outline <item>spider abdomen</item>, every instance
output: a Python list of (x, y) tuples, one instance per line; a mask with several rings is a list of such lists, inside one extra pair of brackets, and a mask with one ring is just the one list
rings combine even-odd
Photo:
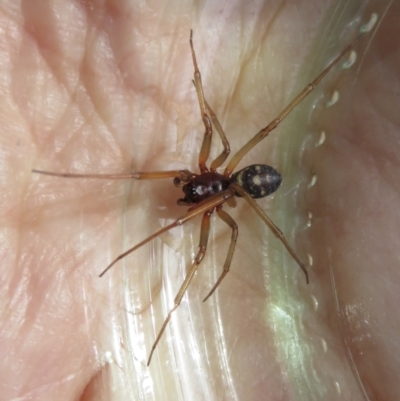
[[(258, 164), (248, 166), (241, 170), (231, 175), (231, 182), (240, 186), (254, 199), (262, 198), (271, 194), (277, 190), (281, 183), (282, 179), (280, 174), (273, 168), (271, 166)], [(235, 194), (239, 196), (241, 195)]]

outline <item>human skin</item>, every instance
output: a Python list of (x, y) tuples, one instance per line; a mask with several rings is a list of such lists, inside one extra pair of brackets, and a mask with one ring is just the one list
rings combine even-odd
[[(109, 173), (184, 168), (197, 169), (197, 154), (203, 131), (191, 78), (193, 71), (188, 44), (189, 30), (194, 28), (194, 42), (207, 99), (220, 117), (234, 152), (280, 111), (313, 76), (306, 68), (319, 44), (324, 48), (320, 29), (330, 10), (330, 1), (272, 2), (239, 4), (160, 2), (115, 1), (107, 3), (29, 0), (18, 4), (12, 1), (1, 5), (1, 169), (2, 264), (1, 399), (39, 400), (144, 399), (176, 399), (196, 394), (197, 399), (281, 400), (298, 399), (395, 400), (399, 398), (397, 328), (398, 280), (397, 145), (400, 52), (395, 44), (398, 9), (393, 4), (376, 34), (359, 45), (364, 56), (359, 74), (333, 75), (323, 88), (328, 94), (335, 87), (342, 95), (338, 107), (319, 110), (305, 132), (327, 131), (327, 142), (317, 149), (306, 144), (299, 162), (285, 141), (302, 126), (293, 119), (259, 145), (243, 163), (271, 163), (283, 173), (284, 184), (273, 199), (259, 202), (272, 218), (279, 213), (292, 216), (280, 226), (303, 259), (313, 254), (309, 287), (294, 263), (283, 269), (274, 256), (286, 252), (241, 200), (237, 209), (225, 208), (239, 224), (239, 239), (231, 271), (215, 295), (205, 304), (200, 303), (221, 268), (231, 233), (216, 218), (217, 234), (211, 238), (209, 252), (183, 303), (177, 311), (159, 345), (149, 368), (144, 366), (152, 343), (184, 276), (183, 266), (190, 264), (198, 243), (199, 220), (162, 237), (99, 279), (98, 274), (117, 255), (187, 210), (174, 204), (181, 194), (169, 181), (135, 182), (59, 179), (31, 174), (32, 167), (54, 171)], [(288, 315), (299, 306), (300, 318), (292, 327), (296, 342), (280, 337), (285, 326), (272, 311)], [(132, 314), (143, 338), (129, 340), (125, 322)], [(291, 169), (302, 170), (297, 200), (288, 199), (298, 175), (285, 176)], [(295, 221), (306, 222), (309, 210), (313, 213), (312, 226), (294, 236)], [(134, 313), (126, 309), (123, 277), (129, 281)], [(328, 60), (348, 43), (342, 37)], [(306, 186), (314, 173), (319, 178), (313, 189)], [(200, 365), (205, 385), (195, 380)], [(343, 26), (358, 13), (344, 17)], [(192, 362), (197, 349), (200, 361)]]

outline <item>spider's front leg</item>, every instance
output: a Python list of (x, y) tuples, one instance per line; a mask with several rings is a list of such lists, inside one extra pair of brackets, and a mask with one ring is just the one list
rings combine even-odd
[(65, 178), (76, 178), (99, 179), (128, 179), (149, 180), (153, 179), (174, 178), (178, 179), (181, 182), (188, 182), (193, 174), (187, 170), (174, 170), (166, 171), (144, 172), (121, 173), (111, 174), (90, 174), (70, 173), (66, 173), (52, 172), (43, 170), (35, 169), (30, 170), (34, 173), (50, 176)]
[(206, 111), (206, 102), (204, 96), (200, 72), (198, 68), (195, 52), (194, 50), (192, 37), (194, 32), (191, 29), (190, 34), (190, 45), (194, 70), (194, 80), (193, 82), (196, 89), (200, 110), (203, 123), (205, 127), (205, 131), (203, 141), (199, 155), (199, 168), (201, 173), (209, 172), (206, 164), (207, 160), (209, 156), (211, 144), (212, 134), (212, 126), (211, 121)]
[(190, 45), (194, 69), (195, 70), (193, 83), (196, 89), (200, 110), (205, 128), (205, 132), (201, 149), (199, 155), (199, 166), (201, 173), (208, 171), (206, 164), (210, 153), (212, 134), (213, 134), (211, 120), (214, 125), (221, 139), (224, 148), (220, 155), (213, 161), (210, 167), (210, 171), (216, 171), (216, 169), (222, 165), (230, 153), (230, 145), (216, 115), (211, 108), (205, 99), (203, 87), (202, 85), (201, 74), (198, 67), (192, 39), (193, 32), (191, 29), (190, 36)]

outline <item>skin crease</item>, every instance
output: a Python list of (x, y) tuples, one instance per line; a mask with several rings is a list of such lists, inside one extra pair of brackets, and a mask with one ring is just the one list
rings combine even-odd
[[(310, 231), (299, 236), (296, 248), (310, 250), (314, 257), (310, 286), (306, 287), (300, 272), (292, 265), (294, 300), (303, 306), (301, 341), (310, 347), (309, 363), (295, 375), (294, 355), (284, 362), (276, 329), (262, 313), (272, 302), (277, 271), (269, 264), (265, 274), (261, 265), (266, 248), (272, 255), (282, 249), (247, 207), (225, 208), (239, 224), (240, 235), (231, 272), (214, 297), (202, 305), (201, 301), (215, 279), (206, 272), (221, 269), (230, 234), (220, 221), (208, 255), (182, 306), (172, 320), (171, 336), (164, 334), (150, 367), (134, 367), (123, 324), (126, 307), (122, 301), (121, 266), (100, 280), (97, 275), (112, 258), (158, 229), (161, 219), (174, 219), (187, 209), (173, 205), (181, 194), (168, 182), (102, 182), (94, 180), (66, 180), (32, 175), (31, 168), (77, 172), (126, 172), (133, 168), (143, 171), (195, 167), (203, 129), (191, 80), (193, 72), (188, 43), (189, 29), (194, 28), (194, 40), (206, 95), (228, 134), (233, 152), (275, 116), (293, 96), (293, 88), (302, 89), (299, 73), (320, 34), (319, 22), (326, 20), (330, 2), (254, 2), (242, 9), (240, 5), (168, 2), (168, 4), (128, 2), (31, 1), (2, 3), (0, 7), (1, 46), (2, 176), (2, 259), (1, 399), (35, 400), (152, 399), (177, 399), (177, 386), (187, 399), (289, 400), (298, 399), (394, 400), (399, 399), (397, 327), (398, 282), (397, 219), (397, 143), (400, 53), (395, 43), (398, 7), (393, 6), (371, 44), (355, 87), (349, 88), (355, 75), (339, 78), (325, 87), (339, 87), (348, 97), (335, 109), (321, 111), (313, 125), (339, 134), (318, 152), (306, 147), (301, 162), (302, 170), (319, 172), (314, 193), (300, 188), (299, 215), (312, 209), (314, 218)], [(127, 262), (129, 281), (150, 285), (155, 306), (149, 306), (149, 290), (140, 285), (133, 291), (143, 315), (138, 332), (145, 337), (146, 348), (133, 357), (144, 361), (167, 310), (160, 301), (165, 293), (169, 307), (183, 279), (183, 266), (189, 264), (198, 245), (199, 219), (164, 237), (151, 248), (139, 252)], [(242, 165), (263, 157), (281, 163), (277, 148), (281, 146), (277, 132), (261, 144)], [(204, 385), (195, 382), (192, 341), (199, 341), (201, 352), (209, 351)], [(163, 268), (173, 283), (160, 289), (161, 244), (167, 244), (174, 252)], [(221, 319), (228, 356), (222, 366), (217, 318)], [(199, 320), (192, 323), (199, 337), (186, 336), (188, 316)], [(313, 310), (311, 294), (319, 301), (319, 309)], [(314, 381), (311, 366), (320, 374), (320, 382)], [(336, 292), (332, 291), (331, 270), (335, 275)], [(261, 206), (274, 215), (267, 199)], [(335, 308), (335, 293), (339, 301), (340, 318)], [(298, 378), (309, 377), (310, 387)], [(321, 348), (322, 338), (327, 345), (325, 354)], [(175, 353), (167, 353), (172, 340)], [(155, 329), (149, 315), (155, 312)], [(171, 366), (171, 355), (180, 355)], [(341, 395), (337, 393), (335, 382), (340, 383)], [(329, 389), (318, 399), (322, 387)], [(278, 192), (272, 203), (280, 203)]]

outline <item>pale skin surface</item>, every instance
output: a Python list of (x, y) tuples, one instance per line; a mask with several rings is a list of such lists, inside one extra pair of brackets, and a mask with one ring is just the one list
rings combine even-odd
[[(251, 3), (255, 9), (204, 3), (184, 6), (169, 1), (169, 6), (122, 1), (108, 2), (106, 6), (88, 2), (29, 0), (18, 7), (14, 1), (1, 5), (1, 169), (2, 265), (1, 392), (3, 399), (66, 400), (87, 399), (125, 399), (123, 390), (110, 391), (107, 373), (87, 386), (105, 364), (104, 351), (117, 352), (112, 335), (114, 311), (121, 311), (119, 270), (99, 280), (96, 274), (128, 245), (132, 245), (159, 227), (159, 218), (172, 219), (186, 210), (173, 205), (180, 194), (169, 182), (124, 182), (70, 181), (31, 175), (31, 168), (77, 172), (125, 172), (131, 169), (152, 170), (183, 168), (197, 169), (196, 153), (203, 132), (191, 80), (192, 70), (188, 41), (190, 28), (195, 29), (194, 42), (208, 100), (224, 124), (233, 151), (265, 124), (289, 101), (300, 68), (318, 34), (316, 30), (329, 5), (306, 0), (295, 7), (282, 2)], [(348, 400), (376, 399), (395, 400), (399, 398), (398, 369), (398, 260), (398, 153), (399, 52), (394, 42), (397, 37), (394, 6), (371, 51), (370, 64), (344, 109), (321, 113), (317, 125), (341, 135), (318, 151), (306, 151), (302, 165), (309, 171), (317, 172), (319, 179), (315, 192), (306, 191), (299, 212), (303, 217), (308, 209), (313, 211), (314, 221), (309, 237), (298, 239), (315, 258), (310, 287), (305, 287), (301, 273), (295, 272), (300, 294), (296, 300), (305, 304), (303, 336), (313, 350), (313, 369), (330, 373), (328, 388), (337, 380)], [(228, 210), (239, 224), (241, 238), (230, 275), (219, 291), (227, 330), (234, 338), (226, 338), (233, 384), (226, 390), (223, 380), (215, 379), (215, 399), (244, 399), (297, 400), (295, 386), (278, 356), (280, 344), (260, 322), (258, 312), (274, 290), (260, 283), (263, 236), (266, 230), (243, 209)], [(188, 264), (197, 246), (199, 221), (193, 223), (193, 234), (180, 249), (180, 236), (161, 239), (181, 253)], [(220, 268), (230, 234), (216, 236), (216, 249), (204, 269)], [(273, 151), (278, 136), (267, 138), (246, 162)], [(340, 331), (328, 266), (332, 266), (343, 321)], [(346, 339), (365, 393), (357, 386), (342, 339)], [(143, 271), (149, 267), (149, 252), (143, 252), (129, 262)], [(210, 285), (195, 283), (190, 297), (200, 302)], [(145, 360), (155, 332), (145, 326), (146, 339)], [(222, 371), (211, 355), (210, 370), (220, 379)], [(310, 293), (319, 301), (319, 310), (312, 309)], [(320, 349), (321, 338), (328, 344), (326, 355)], [(201, 304), (202, 314), (209, 316), (212, 310)], [(126, 239), (124, 224), (133, 227)], [(126, 208), (132, 215), (123, 221)], [(162, 316), (156, 318), (156, 327), (160, 327)], [(341, 399), (336, 393), (330, 393), (331, 399)], [(282, 248), (269, 238), (272, 247)]]

